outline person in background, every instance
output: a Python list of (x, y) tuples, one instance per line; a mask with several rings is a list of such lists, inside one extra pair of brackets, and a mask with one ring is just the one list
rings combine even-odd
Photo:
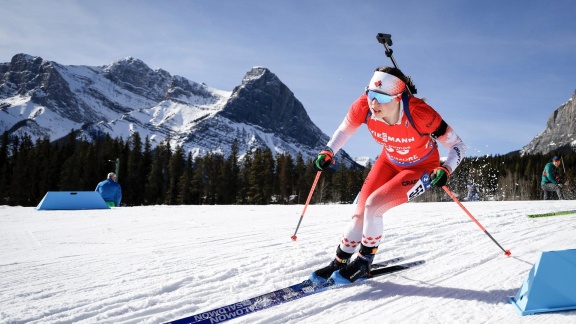
[(553, 194), (556, 193), (560, 201), (564, 199), (562, 191), (562, 187), (563, 185), (560, 180), (560, 173), (559, 167), (561, 160), (558, 156), (554, 156), (551, 163), (550, 161), (546, 164), (542, 173), (541, 183), (541, 187), (544, 192), (544, 200), (549, 200), (553, 199)]
[(108, 206), (113, 207), (119, 207), (121, 202), (122, 196), (121, 186), (117, 182), (117, 177), (115, 173), (111, 172), (107, 174), (107, 179), (98, 183), (98, 184), (95, 190), (100, 194)]
[(477, 190), (474, 185), (470, 183), (470, 184), (467, 185), (467, 191), (468, 191), (466, 199), (468, 201), (478, 201), (479, 199), (479, 194)]
[[(359, 194), (357, 206), (336, 250), (336, 257), (329, 265), (313, 272), (309, 279), (315, 284), (321, 284), (331, 278), (337, 284), (350, 283), (368, 275), (374, 258), (383, 236), (383, 214), (392, 208), (402, 204), (424, 193), (431, 186), (441, 187), (446, 185), (450, 176), (460, 163), (465, 153), (466, 147), (459, 137), (437, 112), (421, 99), (411, 96), (406, 86), (410, 80), (399, 69), (391, 67), (377, 68), (363, 94), (352, 103), (346, 116), (325, 147), (319, 154), (314, 164), (315, 168), (320, 171), (327, 169), (334, 163), (334, 154), (338, 152), (361, 125), (365, 124), (372, 136), (382, 147), (381, 153), (367, 176)], [(437, 141), (449, 150), (446, 161), (441, 165)], [(352, 255), (357, 252), (357, 257), (352, 261)]]

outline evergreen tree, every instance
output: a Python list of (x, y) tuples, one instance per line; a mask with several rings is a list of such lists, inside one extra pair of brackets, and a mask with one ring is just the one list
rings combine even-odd
[(150, 172), (152, 161), (152, 150), (150, 141), (148, 136), (145, 138), (144, 147), (141, 159), (138, 160), (136, 170), (134, 174), (133, 186), (130, 187), (130, 190), (133, 190), (137, 195), (132, 202), (133, 205), (140, 205), (144, 204), (144, 198), (146, 194), (145, 189), (147, 185), (147, 176)]
[(177, 204), (178, 198), (178, 186), (180, 179), (184, 172), (185, 167), (184, 152), (183, 148), (179, 144), (176, 149), (169, 159), (168, 168), (167, 178), (168, 178), (167, 188), (165, 196), (165, 203), (169, 205)]
[(291, 155), (283, 153), (278, 155), (276, 161), (276, 166), (277, 188), (277, 193), (280, 203), (286, 203), (290, 202), (290, 199), (293, 192), (293, 188), (294, 184), (292, 180), (292, 175), (294, 171), (294, 164)]
[(262, 204), (260, 205), (268, 204), (271, 200), (273, 184), (273, 179), (274, 161), (272, 157), (271, 151), (267, 149), (263, 151), (259, 148), (254, 151), (254, 158), (249, 173), (248, 181), (249, 181), (248, 203), (251, 204)]
[(36, 142), (34, 157), (38, 162), (38, 164), (36, 168), (38, 172), (37, 184), (38, 196), (41, 199), (49, 191), (56, 191), (58, 183), (57, 182), (59, 170), (55, 165), (56, 158), (55, 147), (50, 143), (49, 138), (46, 137)]
[(223, 180), (221, 183), (221, 188), (219, 189), (222, 204), (236, 204), (237, 195), (239, 190), (239, 173), (240, 173), (238, 153), (238, 141), (234, 140), (233, 145), (232, 143), (231, 153), (226, 159), (221, 172)]
[(244, 157), (242, 162), (242, 166), (239, 173), (239, 183), (238, 204), (249, 204), (251, 182), (250, 177), (253, 161), (253, 157), (251, 152), (247, 152)]
[(11, 205), (29, 206), (33, 204), (32, 198), (33, 194), (33, 170), (28, 166), (28, 162), (37, 161), (33, 156), (33, 149), (34, 145), (29, 134), (24, 134), (18, 142), (19, 146), (14, 152), (13, 159), (13, 171), (11, 180), (9, 201)]
[(11, 166), (8, 153), (10, 144), (10, 138), (9, 133), (5, 131), (2, 136), (0, 140), (0, 204), (8, 203), (7, 199), (9, 195), (9, 184), (11, 180), (11, 171), (9, 167)]
[(185, 160), (185, 165), (184, 170), (178, 181), (178, 192), (177, 203), (183, 205), (188, 205), (193, 204), (192, 184), (193, 170), (193, 158), (191, 152), (189, 152), (187, 157)]
[(295, 183), (295, 187), (296, 203), (299, 204), (304, 204), (307, 198), (308, 193), (306, 187), (306, 183), (305, 179), (306, 173), (306, 165), (303, 159), (301, 152), (298, 152), (296, 159), (296, 163), (293, 176), (295, 180), (294, 185)]
[(139, 198), (143, 193), (140, 189), (144, 187), (145, 181), (145, 174), (140, 169), (143, 156), (142, 149), (142, 143), (140, 135), (138, 132), (134, 132), (127, 141), (128, 145), (126, 161), (127, 169), (124, 174), (122, 182), (123, 196), (122, 200), (125, 204), (132, 205), (140, 205), (141, 202)]
[(191, 196), (192, 204), (197, 204), (199, 205), (204, 203), (204, 189), (205, 185), (204, 174), (204, 159), (199, 156), (194, 158), (194, 163), (192, 164), (193, 168), (192, 174), (191, 189)]
[(221, 172), (224, 162), (223, 156), (220, 154), (211, 152), (205, 155), (203, 166), (204, 170), (204, 195), (206, 204), (219, 204), (221, 196), (219, 190), (223, 181)]
[(73, 154), (63, 161), (62, 167), (60, 171), (59, 180), (60, 180), (59, 185), (60, 190), (65, 191), (77, 191), (82, 189), (79, 186), (79, 182), (78, 180), (81, 175), (79, 166), (80, 162), (77, 155)]
[(78, 165), (80, 176), (76, 190), (80, 190), (89, 191), (94, 190), (98, 182), (102, 180), (103, 174), (99, 173), (99, 160), (96, 151), (95, 145), (84, 140), (83, 140), (78, 143)]
[(260, 176), (262, 180), (262, 184), (263, 188), (262, 192), (263, 194), (263, 199), (262, 204), (269, 204), (272, 200), (273, 196), (275, 192), (274, 189), (277, 185), (277, 178), (275, 174), (275, 161), (272, 152), (268, 147), (262, 153), (262, 165), (260, 171)]
[[(120, 138), (112, 139), (108, 133), (92, 141), (85, 138), (77, 139), (75, 130), (71, 130), (65, 138), (53, 143), (47, 138), (39, 139), (34, 142), (28, 134), (18, 136), (5, 133), (0, 138), (0, 204), (35, 206), (47, 191), (70, 190), (94, 190), (96, 184), (107, 173), (115, 170), (115, 162), (119, 161), (119, 176), (123, 189), (123, 202), (131, 205), (166, 204), (267, 204), (271, 202), (286, 203), (295, 195), (294, 202), (301, 204), (305, 203), (317, 172), (313, 167), (313, 160), (305, 162), (300, 152), (295, 159), (288, 154), (278, 154), (275, 158), (269, 149), (258, 149), (245, 155), (241, 162), (239, 158), (238, 141), (233, 142), (230, 156), (212, 153), (194, 157), (190, 152), (185, 159), (182, 147), (177, 147), (172, 151), (169, 138), (153, 149), (147, 137), (143, 147), (138, 133), (134, 133), (126, 142)], [(449, 184), (450, 189), (462, 198), (466, 195), (466, 184), (474, 183), (484, 200), (523, 200), (542, 199), (540, 180), (544, 166), (555, 155), (563, 156), (561, 172), (562, 182), (568, 183), (563, 190), (566, 199), (574, 199), (576, 195), (574, 173), (575, 155), (570, 153), (551, 152), (547, 154), (522, 155), (516, 154), (464, 158), (459, 168), (451, 177)], [(311, 203), (350, 203), (354, 201), (371, 166), (361, 169), (348, 168), (341, 164), (337, 172), (323, 171)], [(442, 189), (432, 188), (426, 194), (419, 197), (415, 201), (450, 201)]]
[(169, 162), (171, 154), (170, 149), (170, 143), (167, 141), (158, 145), (153, 151), (152, 163), (147, 178), (147, 182), (145, 188), (145, 204), (162, 204), (165, 200), (165, 196), (168, 178), (168, 173), (167, 166)]

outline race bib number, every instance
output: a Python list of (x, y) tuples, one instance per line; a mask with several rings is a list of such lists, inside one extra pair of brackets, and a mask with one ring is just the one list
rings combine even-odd
[(407, 193), (408, 202), (409, 201), (419, 196), (431, 187), (429, 175), (427, 172), (424, 172), (420, 179), (414, 185)]

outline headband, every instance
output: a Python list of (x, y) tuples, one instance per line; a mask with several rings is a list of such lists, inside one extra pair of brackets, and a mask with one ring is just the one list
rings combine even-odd
[(384, 72), (375, 71), (373, 77), (372, 77), (368, 86), (368, 90), (371, 90), (379, 92), (390, 95), (395, 95), (399, 94), (405, 90), (406, 84), (401, 80), (395, 76)]

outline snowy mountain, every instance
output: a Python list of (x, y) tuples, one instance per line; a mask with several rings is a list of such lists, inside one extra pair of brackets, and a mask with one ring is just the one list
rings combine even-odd
[(546, 129), (538, 135), (527, 145), (520, 150), (521, 155), (542, 153), (545, 154), (553, 151), (566, 152), (576, 151), (576, 90), (567, 102), (563, 104), (552, 113), (548, 119)]
[[(27, 133), (35, 139), (47, 136), (56, 141), (76, 129), (78, 138), (94, 139), (108, 133), (113, 138), (120, 137), (126, 139), (136, 131), (142, 138), (149, 137), (153, 146), (168, 140), (173, 148), (179, 145), (195, 156), (213, 152), (228, 154), (234, 141), (238, 140), (240, 156), (257, 148), (270, 148), (274, 154), (288, 153), (295, 157), (300, 151), (305, 159), (314, 157), (329, 139), (310, 119), (302, 104), (279, 78), (265, 67), (255, 67), (246, 74), (240, 85), (230, 92), (212, 88), (169, 73), (161, 69), (153, 70), (140, 60), (130, 57), (116, 61), (106, 66), (67, 66), (25, 54), (16, 54), (9, 63), (0, 63), (0, 131), (20, 135)], [(355, 164), (353, 160), (343, 151), (338, 159), (348, 164)]]
[(356, 157), (354, 158), (355, 162), (362, 166), (367, 167), (370, 163), (370, 165), (374, 165), (375, 161), (375, 159), (365, 156), (361, 156), (363, 157)]

